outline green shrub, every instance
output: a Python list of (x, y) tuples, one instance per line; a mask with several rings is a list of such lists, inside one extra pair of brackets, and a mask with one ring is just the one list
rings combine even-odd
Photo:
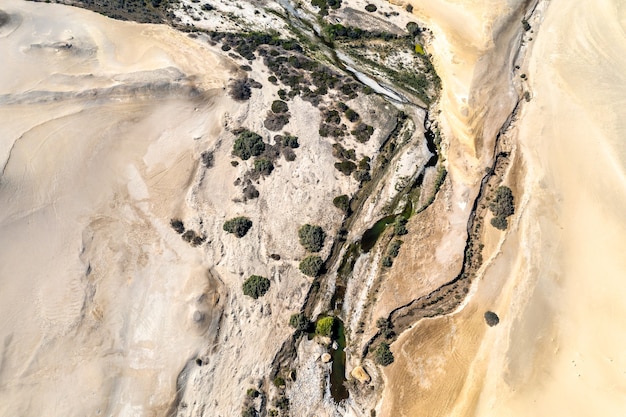
[(502, 216), (496, 216), (498, 217), (493, 217), (490, 222), (492, 226), (500, 230), (506, 230), (508, 226), (508, 222), (506, 218)]
[(246, 393), (247, 397), (252, 398), (257, 398), (260, 394), (258, 390), (254, 388), (249, 388)]
[(233, 154), (239, 157), (243, 160), (247, 160), (252, 156), (259, 156), (265, 149), (265, 144), (263, 141), (261, 136), (253, 132), (245, 130), (239, 134), (233, 146)]
[(323, 260), (318, 256), (313, 255), (305, 258), (300, 262), (299, 266), (299, 270), (304, 274), (311, 277), (315, 277), (319, 276), (322, 270), (323, 266)]
[(179, 234), (180, 234), (184, 233), (185, 229), (183, 222), (179, 219), (171, 219), (170, 224), (173, 229)]
[(253, 406), (249, 406), (242, 411), (242, 417), (258, 417), (258, 414), (256, 410)]
[(345, 112), (345, 115), (347, 119), (351, 122), (355, 122), (360, 119), (360, 115), (352, 109), (348, 108)]
[(511, 189), (505, 186), (499, 186), (496, 190), (491, 202), (489, 203), (489, 207), (494, 216), (491, 221), (492, 226), (500, 230), (506, 230), (508, 226), (507, 216), (508, 217), (514, 214), (514, 198)]
[(491, 327), (496, 326), (499, 322), (499, 318), (497, 314), (491, 311), (487, 311), (484, 315), (484, 318), (487, 324)]
[(385, 256), (382, 261), (382, 265), (387, 268), (391, 267), (393, 265), (393, 261), (391, 257), (389, 256)]
[(288, 107), (287, 103), (281, 100), (274, 100), (271, 106), (271, 110), (275, 113), (285, 113), (288, 111)]
[(377, 7), (373, 4), (369, 4), (365, 6), (365, 9), (366, 11), (371, 13), (377, 11)]
[(248, 231), (252, 226), (252, 221), (246, 217), (241, 216), (232, 219), (225, 222), (223, 226), (223, 230), (227, 232), (235, 234), (239, 238), (240, 238), (246, 235)]
[(279, 388), (286, 385), (285, 379), (284, 378), (280, 376), (276, 376), (273, 381), (273, 384), (277, 387)]
[(334, 198), (333, 201), (334, 206), (338, 208), (346, 213), (348, 213), (350, 209), (350, 198), (346, 195), (341, 195)]
[(278, 80), (277, 79), (274, 75), (272, 75), (268, 77), (268, 81), (272, 83), (273, 84), (277, 84)]
[(335, 318), (331, 316), (327, 316), (329, 317), (324, 317), (318, 320), (316, 324), (315, 333), (322, 336), (330, 337), (332, 338), (334, 332)]
[(309, 329), (310, 323), (310, 322), (306, 316), (302, 313), (297, 313), (292, 315), (291, 316), (289, 322), (290, 326), (300, 332), (305, 332)]
[(289, 123), (290, 116), (289, 113), (285, 113), (277, 114), (273, 112), (268, 112), (264, 125), (268, 130), (273, 131), (280, 131), (283, 127)]
[(323, 247), (326, 235), (322, 228), (316, 225), (305, 224), (300, 228), (298, 232), (299, 240), (300, 244), (307, 250), (311, 252), (319, 252)]
[(244, 294), (253, 298), (257, 299), (262, 296), (269, 290), (270, 286), (270, 282), (267, 278), (260, 276), (256, 275), (252, 275), (242, 284), (243, 292)]
[(405, 235), (409, 232), (406, 227), (408, 220), (402, 216), (398, 216), (394, 224), (394, 234), (398, 236)]
[(400, 248), (403, 243), (403, 241), (398, 239), (395, 239), (391, 244), (388, 250), (388, 255), (394, 258), (398, 256)]
[(387, 339), (391, 339), (396, 334), (394, 333), (392, 323), (388, 319), (384, 317), (380, 317), (377, 321), (376, 324), (378, 328), (379, 328), (382, 335)]
[(374, 132), (374, 128), (371, 126), (363, 123), (359, 123), (351, 133), (359, 142), (363, 143), (368, 141)]
[(348, 176), (352, 174), (352, 172), (356, 170), (357, 166), (354, 162), (347, 160), (346, 160), (339, 162), (335, 162), (334, 167), (345, 175)]
[(259, 158), (254, 161), (254, 170), (259, 173), (266, 176), (270, 175), (274, 168), (272, 161), (268, 159), (264, 158)]
[(299, 147), (298, 137), (297, 136), (289, 135), (285, 135), (281, 137), (281, 145), (285, 147), (288, 147), (294, 149)]
[(384, 366), (388, 366), (390, 364), (394, 362), (394, 358), (393, 354), (390, 350), (388, 344), (383, 342), (378, 347), (375, 352), (374, 357), (375, 362), (380, 365)]

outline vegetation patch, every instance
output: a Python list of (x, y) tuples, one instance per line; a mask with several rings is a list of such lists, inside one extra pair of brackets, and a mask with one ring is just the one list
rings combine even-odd
[(341, 210), (345, 213), (348, 213), (350, 209), (350, 199), (346, 194), (335, 197), (333, 200), (333, 205)]
[(365, 6), (365, 10), (368, 12), (372, 13), (377, 11), (377, 9), (376, 5), (372, 4), (369, 4)]
[(331, 316), (327, 316), (319, 319), (316, 324), (315, 331), (317, 335), (328, 337), (332, 337), (334, 333), (335, 322), (335, 318)]
[(490, 203), (489, 207), (494, 216), (491, 221), (492, 226), (493, 226), (500, 230), (505, 230), (508, 226), (507, 218), (514, 214), (514, 198), (511, 189), (506, 186), (501, 186), (496, 189), (496, 191)]
[(299, 229), (298, 234), (300, 244), (308, 251), (313, 252), (319, 252), (323, 247), (326, 235), (323, 229), (319, 226), (315, 225), (305, 224)]
[(242, 284), (243, 293), (246, 295), (256, 299), (266, 294), (270, 287), (270, 282), (267, 278), (257, 275), (252, 275)]
[(233, 154), (239, 157), (243, 160), (247, 160), (252, 156), (259, 156), (265, 149), (265, 144), (262, 139), (262, 137), (254, 132), (246, 130), (243, 130), (238, 136), (233, 145)]
[(284, 113), (288, 112), (288, 104), (285, 102), (281, 100), (276, 100), (272, 102), (271, 108), (272, 112), (277, 113)]
[(305, 275), (311, 277), (315, 277), (319, 276), (322, 271), (323, 267), (323, 261), (320, 256), (312, 255), (308, 256), (301, 261), (299, 265), (299, 270)]
[(390, 349), (388, 344), (383, 342), (377, 348), (374, 354), (374, 359), (376, 363), (382, 366), (387, 366), (394, 362), (394, 358), (393, 354)]
[(271, 160), (264, 158), (259, 158), (254, 161), (254, 169), (256, 173), (266, 176), (269, 176), (274, 169), (274, 166)]
[(240, 238), (246, 235), (249, 230), (252, 226), (252, 222), (249, 218), (242, 216), (231, 219), (225, 222), (223, 226), (223, 230), (229, 233), (233, 233), (236, 237)]
[(290, 316), (289, 325), (295, 329), (299, 332), (307, 332), (311, 324), (310, 320), (302, 313), (297, 313)]
[(170, 224), (173, 229), (174, 229), (176, 233), (181, 234), (185, 231), (185, 228), (183, 222), (179, 219), (178, 219), (175, 218), (170, 220)]
[(484, 315), (484, 318), (487, 324), (491, 327), (495, 326), (500, 323), (499, 322), (499, 318), (497, 314), (491, 311), (487, 311)]

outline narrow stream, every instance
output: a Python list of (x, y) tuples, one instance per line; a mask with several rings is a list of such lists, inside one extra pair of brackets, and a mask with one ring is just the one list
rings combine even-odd
[(346, 346), (346, 341), (344, 323), (339, 318), (335, 318), (336, 328), (336, 339), (337, 349), (331, 349), (330, 352), (332, 359), (332, 368), (330, 378), (330, 389), (331, 395), (335, 402), (338, 403), (348, 398), (349, 397), (349, 393), (345, 385), (346, 379), (345, 375), (346, 369), (346, 355), (344, 350)]

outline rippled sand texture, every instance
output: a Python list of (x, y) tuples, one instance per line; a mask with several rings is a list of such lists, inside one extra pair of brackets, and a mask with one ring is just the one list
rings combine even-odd
[(221, 60), (170, 28), (113, 21), (87, 11), (64, 6), (5, 1), (0, 6), (9, 17), (0, 29), (0, 50), (3, 56), (0, 77), (0, 274), (2, 317), (0, 321), (0, 416), (154, 415), (159, 409), (161, 416), (174, 398), (176, 376), (201, 342), (210, 325), (220, 289), (207, 273), (196, 251), (171, 232), (168, 220), (184, 208), (184, 190), (195, 170), (195, 139), (219, 131), (220, 121), (212, 91), (225, 85), (229, 72)]
[[(532, 93), (510, 135), (519, 141), (518, 157), (505, 181), (515, 190), (518, 211), (506, 235), (488, 231), (487, 241), (499, 240), (496, 258), (488, 260), (484, 276), (479, 280), (466, 307), (449, 317), (422, 321), (392, 345), (397, 361), (385, 370), (389, 382), (382, 404), (382, 416), (526, 416), (530, 415), (577, 416), (623, 416), (626, 408), (626, 308), (622, 298), (626, 292), (626, 146), (623, 139), (626, 127), (622, 106), (626, 96), (626, 29), (626, 6), (617, 0), (549, 1), (545, 18), (531, 45), (527, 87)], [(500, 325), (489, 329), (482, 318), (487, 309), (499, 313)]]

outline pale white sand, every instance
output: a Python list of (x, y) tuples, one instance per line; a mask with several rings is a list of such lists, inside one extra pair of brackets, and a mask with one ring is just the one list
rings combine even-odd
[[(516, 192), (517, 213), (506, 236), (491, 229), (487, 237), (497, 251), (464, 308), (450, 317), (423, 321), (392, 346), (398, 360), (385, 371), (388, 382), (381, 410), (383, 415), (474, 416), (623, 416), (626, 411), (626, 309), (622, 300), (625, 293), (626, 252), (626, 148), (623, 141), (626, 60), (623, 53), (626, 9), (619, 1), (609, 0), (572, 2), (557, 0), (549, 2), (545, 19), (534, 37), (527, 75), (533, 99), (526, 105), (510, 136), (519, 140), (518, 159), (505, 180)], [(499, 326), (488, 329), (482, 317), (487, 309), (500, 314)], [(505, 238), (494, 246), (494, 238)]]
[[(204, 311), (210, 324), (217, 287), (207, 277), (207, 269), (198, 253), (171, 231), (168, 218), (180, 211), (187, 183), (195, 170), (195, 138), (219, 126), (221, 113), (213, 112), (210, 88), (223, 86), (230, 71), (219, 59), (182, 35), (164, 27), (117, 22), (87, 11), (63, 6), (4, 0), (0, 6), (16, 23), (0, 33), (0, 49), (4, 57), (0, 72), (0, 208), (0, 306), (0, 415), (17, 416), (151, 415), (166, 408), (173, 397), (177, 373), (205, 340), (206, 325), (193, 322), (194, 312)], [(204, 97), (190, 98), (190, 88), (196, 85), (205, 92)]]

